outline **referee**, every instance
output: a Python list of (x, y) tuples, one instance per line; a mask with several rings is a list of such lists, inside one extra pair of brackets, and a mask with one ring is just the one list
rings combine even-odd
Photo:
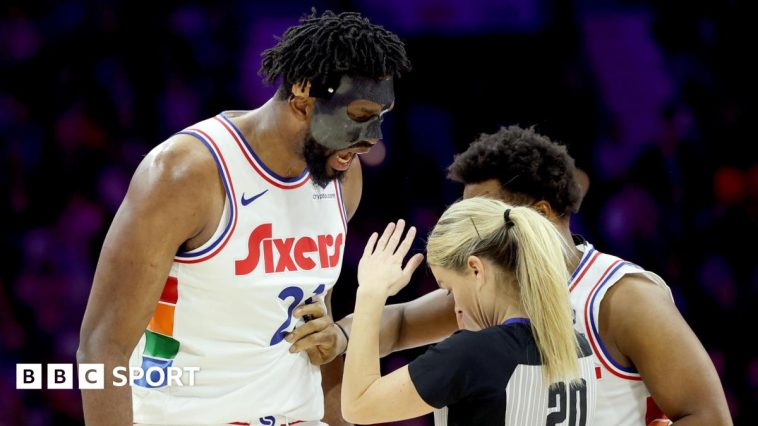
[(493, 199), (473, 198), (453, 204), (442, 216), (429, 237), (427, 247), (428, 263), (440, 287), (451, 293), (455, 301), (455, 312), (460, 330), (409, 364), (383, 377), (379, 369), (379, 334), (382, 311), (387, 298), (403, 288), (423, 259), (421, 254), (414, 255), (403, 268), (402, 263), (415, 235), (415, 229), (411, 227), (403, 240), (404, 221), (388, 225), (381, 237), (374, 233), (368, 242), (358, 270), (359, 285), (343, 380), (342, 395), (343, 416), (349, 421), (362, 424), (382, 423), (417, 417), (434, 411), (436, 425), (556, 425), (583, 426), (591, 424), (595, 408), (596, 388), (593, 359), (587, 341), (574, 331), (567, 287), (568, 280), (561, 240), (553, 224), (529, 207), (514, 207)]

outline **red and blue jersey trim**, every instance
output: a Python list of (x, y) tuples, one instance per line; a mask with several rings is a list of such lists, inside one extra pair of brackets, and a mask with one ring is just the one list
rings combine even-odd
[(587, 252), (585, 252), (582, 259), (576, 269), (572, 274), (569, 281), (569, 292), (573, 291), (574, 289), (583, 278), (586, 273), (592, 266), (597, 259), (600, 253), (595, 250), (594, 248), (590, 248)]
[(265, 181), (274, 186), (281, 189), (294, 189), (300, 187), (309, 181), (310, 175), (307, 168), (297, 177), (289, 178), (280, 176), (268, 168), (255, 153), (246, 139), (237, 126), (222, 113), (214, 117), (227, 131), (235, 141), (245, 157), (254, 169)]
[(609, 283), (616, 282), (611, 280), (614, 275), (625, 266), (635, 266), (629, 262), (622, 261), (621, 259), (616, 259), (604, 272), (591, 291), (585, 303), (584, 317), (590, 343), (592, 347), (593, 351), (606, 369), (613, 374), (623, 379), (639, 381), (642, 380), (638, 372), (633, 368), (628, 368), (620, 365), (611, 357), (600, 336), (597, 326), (597, 320), (595, 316), (595, 310), (596, 302), (599, 302), (598, 296)]
[(346, 213), (347, 211), (344, 203), (344, 199), (342, 191), (342, 185), (336, 178), (333, 182), (335, 187), (335, 193), (337, 197), (337, 201), (341, 219), (343, 223), (343, 227), (345, 231), (345, 235), (347, 232), (347, 225), (348, 219)]
[(231, 217), (221, 235), (209, 245), (201, 250), (188, 252), (181, 252), (176, 254), (174, 261), (180, 263), (198, 263), (209, 259), (216, 255), (226, 245), (234, 231), (237, 222), (236, 195), (229, 170), (222, 154), (214, 140), (206, 133), (201, 130), (195, 128), (191, 128), (178, 133), (192, 136), (198, 139), (208, 148), (216, 163), (229, 203)]

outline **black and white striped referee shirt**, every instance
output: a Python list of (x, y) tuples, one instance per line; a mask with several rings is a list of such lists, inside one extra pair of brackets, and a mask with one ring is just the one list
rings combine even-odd
[(460, 331), (429, 349), (426, 353), (409, 364), (410, 376), (419, 394), (425, 402), (438, 409), (435, 413), (435, 426), (460, 426), (465, 425), (488, 426), (516, 425), (565, 426), (589, 426), (594, 413), (596, 381), (590, 347), (583, 335), (578, 335), (581, 352), (580, 362), (581, 386), (559, 383), (549, 388), (544, 385), (539, 354), (528, 319), (514, 318), (499, 326), (492, 327), (476, 332)]

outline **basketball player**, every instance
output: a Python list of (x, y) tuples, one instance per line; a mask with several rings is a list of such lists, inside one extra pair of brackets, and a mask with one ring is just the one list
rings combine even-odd
[[(88, 425), (171, 424), (321, 424), (324, 403), (319, 369), (308, 358), (328, 362), (342, 334), (335, 326), (322, 334), (322, 352), (292, 354), (283, 338), (295, 325), (293, 309), (310, 301), (327, 300), (340, 271), (347, 223), (359, 204), (362, 180), (358, 154), (365, 153), (381, 138), (382, 115), (394, 105), (393, 79), (411, 67), (397, 36), (356, 13), (311, 15), (286, 31), (275, 47), (264, 52), (261, 73), (268, 82), (282, 81), (276, 95), (256, 110), (225, 112), (186, 128), (152, 150), (138, 167), (124, 201), (114, 219), (103, 246), (82, 328), (78, 362), (105, 364), (106, 390), (83, 390), (84, 417)], [(128, 387), (110, 387), (112, 368), (129, 365), (158, 371)], [(171, 367), (199, 367), (193, 387), (182, 377), (183, 387), (160, 378)]]
[(663, 412), (678, 425), (723, 425), (732, 424), (721, 383), (710, 358), (675, 306), (668, 287), (659, 276), (625, 260), (598, 251), (581, 237), (570, 235), (570, 215), (577, 212), (581, 196), (575, 178), (574, 162), (565, 149), (531, 130), (512, 127), (501, 129), (493, 135), (484, 135), (465, 152), (456, 158), (449, 171), (452, 178), (465, 184), (464, 197), (489, 196), (534, 208), (552, 221), (568, 242), (573, 241), (570, 262), (572, 274), (569, 285), (577, 329), (588, 337), (596, 358), (599, 396), (595, 424), (633, 425), (650, 424), (668, 424)]
[[(665, 414), (678, 425), (732, 425), (721, 383), (710, 358), (673, 303), (669, 289), (657, 275), (629, 262), (598, 251), (580, 237), (574, 236), (568, 266), (572, 274), (569, 286), (577, 330), (587, 336), (596, 358), (598, 382), (598, 400), (595, 425), (631, 425), (668, 424), (668, 420), (653, 423)], [(567, 242), (571, 242), (570, 219), (580, 203), (580, 190), (576, 182), (574, 162), (565, 149), (531, 130), (511, 126), (490, 135), (484, 134), (463, 153), (456, 157), (449, 170), (450, 178), (465, 184), (463, 198), (483, 196), (499, 199), (511, 204), (528, 206), (540, 212), (554, 224)], [(383, 318), (381, 354), (436, 342), (448, 336), (457, 329), (453, 300), (442, 291), (435, 291), (411, 302), (386, 307)], [(349, 332), (349, 317), (338, 322)], [(296, 350), (305, 350), (305, 346), (296, 345)]]
[(384, 377), (379, 374), (379, 335), (382, 311), (387, 298), (405, 286), (423, 257), (417, 253), (402, 269), (402, 261), (410, 248), (415, 232), (412, 227), (398, 248), (405, 223), (390, 224), (381, 237), (374, 233), (368, 241), (358, 269), (359, 286), (352, 326), (352, 339), (348, 345), (342, 391), (342, 408), (346, 418), (356, 423), (367, 424), (412, 418), (446, 407), (437, 417), (437, 424), (464, 425), (553, 425), (564, 424), (584, 426), (593, 415), (596, 396), (592, 352), (588, 343), (573, 327), (562, 241), (558, 231), (542, 215), (527, 207), (512, 207), (498, 200), (478, 197), (453, 204), (442, 216), (430, 235), (427, 244), (428, 263), (440, 287), (454, 298), (460, 331), (430, 349), (418, 359)]

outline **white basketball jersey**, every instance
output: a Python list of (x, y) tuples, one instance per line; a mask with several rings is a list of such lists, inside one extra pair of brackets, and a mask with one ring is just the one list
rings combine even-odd
[(130, 360), (132, 366), (166, 371), (171, 367), (199, 367), (193, 386), (189, 386), (187, 374), (182, 376), (182, 385), (159, 380), (160, 372), (154, 371), (153, 380), (142, 379), (133, 387), (134, 423), (167, 424), (274, 424), (276, 419), (315, 421), (324, 417), (320, 369), (310, 363), (306, 354), (289, 354), (290, 344), (283, 340), (284, 334), (294, 329), (293, 310), (304, 303), (320, 300), (335, 284), (341, 267), (347, 220), (339, 182), (333, 181), (323, 189), (313, 184), (307, 171), (294, 178), (284, 178), (276, 175), (259, 160), (239, 130), (227, 117), (236, 114), (230, 111), (204, 121), (179, 132), (197, 138), (209, 149), (217, 164), (226, 195), (224, 212), (215, 235), (204, 245), (189, 252), (177, 254), (155, 314)]
[(598, 320), (601, 301), (608, 290), (626, 274), (640, 274), (670, 292), (668, 287), (659, 276), (636, 265), (616, 257), (598, 252), (591, 244), (585, 242), (577, 247), (584, 252), (578, 267), (571, 277), (569, 289), (571, 302), (574, 309), (576, 329), (587, 337), (591, 345), (595, 359), (595, 373), (598, 380), (598, 392), (596, 414), (593, 423), (599, 425), (630, 426), (644, 426), (659, 418), (665, 418), (660, 410), (655, 404), (639, 373), (635, 369), (622, 367), (611, 358), (600, 337)]

